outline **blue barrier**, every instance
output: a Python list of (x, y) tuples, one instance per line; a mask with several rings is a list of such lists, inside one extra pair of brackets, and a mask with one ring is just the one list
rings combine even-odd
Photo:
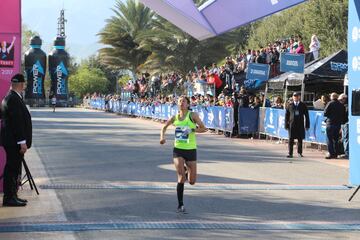
[(245, 108), (239, 108), (238, 113), (238, 130), (240, 134), (250, 134), (257, 133), (259, 126), (258, 128), (259, 109)]
[[(139, 103), (126, 102), (114, 101), (110, 100), (108, 109), (112, 112), (125, 114), (132, 115), (140, 117), (145, 117), (164, 120), (168, 120), (172, 116), (176, 115), (178, 111), (177, 105), (167, 104), (154, 104), (146, 105)], [(229, 132), (233, 132), (234, 120), (233, 114), (234, 116), (233, 108), (222, 107), (216, 106), (210, 107), (196, 106), (191, 108), (193, 111), (198, 113), (200, 118), (204, 123), (207, 128), (215, 129), (224, 131)], [(90, 101), (90, 106), (95, 109), (101, 110), (105, 110), (105, 103), (103, 99), (94, 99)]]
[[(285, 129), (285, 110), (281, 109), (267, 108), (265, 110), (264, 126), (264, 130), (267, 135), (285, 139), (289, 138), (288, 137), (288, 133)], [(324, 117), (322, 111), (309, 111), (310, 127), (308, 131), (306, 131), (305, 141), (317, 143), (326, 144), (326, 131), (325, 133), (326, 126), (324, 122)]]
[[(259, 109), (243, 108), (239, 108), (239, 117), (238, 119), (239, 133), (243, 134), (247, 134), (259, 132), (259, 125), (264, 129), (264, 133), (270, 136), (286, 139), (288, 138), (288, 133), (285, 129), (285, 110), (272, 108), (262, 108), (263, 112), (260, 119)], [(176, 105), (166, 104), (154, 104), (146, 105), (138, 103), (113, 101), (109, 101), (109, 111), (141, 117), (143, 117), (166, 120), (175, 115), (178, 110)], [(191, 109), (198, 113), (200, 118), (204, 123), (207, 128), (220, 130), (228, 132), (232, 132), (234, 124), (234, 116), (233, 108), (215, 106), (211, 107), (195, 106)], [(326, 126), (324, 122), (323, 111), (309, 111), (310, 127), (308, 131), (306, 131), (305, 141), (317, 143), (326, 144)], [(91, 100), (90, 106), (95, 109), (105, 110), (105, 103), (103, 99), (97, 99), (95, 100)]]

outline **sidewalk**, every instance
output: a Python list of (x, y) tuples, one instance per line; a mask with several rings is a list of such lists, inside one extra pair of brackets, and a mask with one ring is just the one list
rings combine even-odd
[[(306, 143), (303, 149), (304, 160), (305, 159), (316, 161), (344, 168), (349, 169), (349, 159), (325, 159), (326, 154), (327, 156), (327, 151), (317, 149), (309, 147), (309, 143)], [(256, 139), (232, 138), (236, 143), (248, 146), (253, 146), (254, 144), (259, 145), (265, 146), (271, 148), (271, 152), (276, 152), (285, 156), (287, 155), (287, 151), (288, 146), (287, 142), (284, 141), (279, 144), (278, 140), (274, 140)], [(294, 154), (294, 158), (288, 160), (291, 161), (297, 159), (297, 154)], [(294, 153), (296, 153), (296, 145), (294, 145)]]
[[(38, 187), (41, 185), (50, 182), (47, 174), (44, 168), (43, 164), (36, 151), (36, 145), (28, 151), (25, 158), (29, 168), (34, 178), (34, 180), (38, 188), (40, 195), (36, 194), (35, 190), (31, 190), (29, 185), (27, 182), (19, 192), (19, 196), (28, 200), (28, 203), (26, 207), (1, 207), (3, 194), (0, 194), (1, 201), (0, 208), (0, 225), (2, 224), (17, 223), (15, 224), (23, 223), (46, 222), (61, 222), (67, 220), (63, 210), (62, 204), (58, 198), (55, 190), (44, 190)], [(26, 238), (24, 237), (24, 233), (0, 233), (0, 239), (8, 240), (17, 239), (42, 239), (63, 240), (67, 239), (71, 240), (75, 239), (72, 234), (66, 233), (64, 239), (64, 234), (60, 233), (48, 233), (44, 235), (35, 233), (26, 233)]]

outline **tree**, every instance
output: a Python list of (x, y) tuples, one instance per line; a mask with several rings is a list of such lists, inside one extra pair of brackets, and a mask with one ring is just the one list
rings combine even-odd
[(76, 73), (70, 76), (69, 81), (69, 86), (70, 92), (73, 92), (77, 97), (81, 97), (88, 93), (99, 92), (104, 94), (107, 90), (109, 82), (106, 78), (104, 73), (98, 68), (89, 67), (89, 65), (85, 64), (81, 64)]
[(92, 55), (82, 62), (87, 65), (91, 68), (97, 68), (101, 70), (105, 75), (105, 76), (109, 82), (108, 88), (108, 92), (115, 92), (116, 90), (116, 86), (118, 77), (122, 74), (122, 71), (117, 69), (116, 67), (105, 64), (102, 62), (100, 57), (97, 53), (97, 55)]
[(323, 56), (328, 55), (338, 50), (347, 48), (347, 40), (348, 0), (340, 0), (332, 1), (330, 5), (329, 0), (310, 0), (308, 2), (263, 19), (257, 23), (250, 35), (249, 43), (248, 44), (249, 48), (258, 48), (261, 46), (266, 46), (269, 42), (273, 42), (278, 39), (288, 38), (294, 35), (300, 35), (302, 36), (305, 47), (309, 46), (311, 37), (314, 33), (319, 37), (321, 44), (321, 51)]
[(146, 29), (150, 28), (151, 26), (154, 13), (148, 8), (134, 0), (127, 0), (125, 4), (121, 0), (117, 0), (114, 10), (115, 16), (108, 19), (105, 28), (98, 34), (100, 37), (100, 42), (109, 46), (100, 50), (100, 59), (106, 64), (118, 69), (129, 69), (133, 74), (135, 76), (139, 66), (144, 63), (151, 52), (143, 49), (139, 44), (137, 38), (140, 33)]
[(153, 28), (143, 32), (140, 37), (141, 41), (141, 46), (150, 51), (152, 51), (152, 53), (141, 68), (149, 71), (153, 73), (166, 72), (172, 71), (178, 72), (184, 75), (197, 66), (211, 65), (214, 62), (223, 57), (228, 53), (223, 38), (219, 37), (205, 40), (200, 42), (161, 17), (157, 16), (153, 23)]
[(321, 42), (321, 52), (322, 56), (326, 56), (331, 54), (338, 50), (343, 49), (347, 49), (348, 17), (348, 0), (340, 0), (332, 1), (329, 5), (329, 1), (323, 0), (311, 0), (307, 5), (308, 10), (308, 14), (306, 17), (306, 23), (304, 27), (309, 40), (312, 34), (316, 34), (319, 38)]
[(37, 32), (30, 29), (29, 28), (27, 25), (23, 24), (22, 25), (22, 52), (25, 53), (30, 47), (30, 39), (34, 36), (39, 36), (39, 34)]

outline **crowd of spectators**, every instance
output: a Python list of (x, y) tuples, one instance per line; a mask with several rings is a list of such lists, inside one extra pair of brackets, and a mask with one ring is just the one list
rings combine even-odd
[[(157, 76), (151, 76), (147, 73), (143, 73), (140, 78), (134, 81), (130, 80), (123, 90), (130, 94), (119, 96), (120, 95), (87, 94), (84, 98), (84, 103), (90, 104), (90, 100), (100, 98), (105, 99), (105, 108), (109, 111), (109, 101), (125, 101), (143, 104), (144, 106), (152, 105), (169, 104), (176, 105), (178, 96), (185, 94), (189, 96), (191, 100), (191, 106), (221, 106), (234, 108), (234, 116), (236, 119), (238, 107), (256, 109), (263, 106), (281, 109), (286, 108), (291, 100), (287, 99), (283, 101), (282, 97), (278, 95), (272, 96), (271, 99), (265, 98), (264, 93), (249, 90), (243, 85), (249, 63), (261, 63), (270, 65), (270, 78), (280, 74), (279, 68), (280, 54), (284, 52), (301, 54), (306, 52), (301, 36), (296, 36), (285, 40), (280, 40), (263, 48), (256, 50), (249, 49), (246, 53), (240, 53), (235, 57), (226, 57), (225, 62), (222, 66), (218, 67), (214, 62), (211, 67), (203, 66), (205, 67), (189, 72), (185, 77), (176, 72), (165, 74), (161, 74)], [(312, 103), (315, 110), (323, 110), (327, 113), (330, 104), (337, 100), (335, 93), (332, 93), (333, 98), (330, 102), (330, 95), (323, 95), (317, 100)], [(348, 125), (347, 121), (341, 121), (341, 130), (344, 146), (345, 158), (348, 158)], [(314, 34), (311, 39), (309, 49), (315, 59), (319, 58), (320, 42)], [(347, 107), (346, 96), (343, 93), (339, 99), (344, 106)], [(333, 158), (335, 153), (330, 153), (329, 158)], [(336, 134), (334, 141), (337, 142), (338, 138)]]
[[(261, 47), (257, 50), (249, 49), (245, 52), (241, 52), (234, 56), (229, 56), (225, 58), (224, 64), (219, 67), (215, 62), (209, 67), (195, 68), (184, 76), (176, 72), (151, 76), (149, 73), (144, 73), (136, 80), (129, 80), (127, 84), (123, 87), (123, 92), (128, 93), (127, 97), (115, 95), (89, 94), (85, 96), (84, 101), (92, 98), (103, 97), (107, 103), (111, 100), (123, 100), (144, 103), (142, 104), (176, 103), (177, 96), (185, 94), (191, 98), (192, 105), (214, 106), (243, 107), (258, 108), (262, 106), (278, 108), (283, 108), (287, 101), (284, 102), (280, 96), (272, 96), (272, 98), (264, 100), (264, 93), (251, 89), (246, 89), (244, 82), (249, 63), (261, 63), (270, 65), (270, 77), (277, 76), (280, 72), (279, 68), (280, 54), (284, 52), (295, 53), (305, 53), (305, 49), (301, 36), (298, 35), (285, 39), (278, 40), (273, 43), (269, 43), (266, 47)], [(315, 59), (319, 56), (320, 43), (316, 35), (312, 35), (309, 51), (313, 53)], [(318, 101), (314, 103), (314, 109), (324, 109), (326, 102), (324, 95), (324, 102)]]
[[(214, 63), (210, 66), (205, 66), (201, 68), (196, 67), (185, 75), (175, 72), (150, 76), (150, 73), (143, 73), (137, 80), (129, 80), (123, 90), (132, 93), (135, 97), (142, 98), (154, 98), (160, 94), (165, 95), (177, 95), (186, 94), (188, 97), (201, 95), (205, 98), (208, 94), (215, 97), (228, 96), (233, 96), (240, 93), (240, 89), (244, 88), (248, 66), (251, 63), (258, 63), (270, 65), (270, 78), (280, 74), (280, 53), (295, 53), (300, 54), (305, 53), (305, 47), (302, 41), (302, 37), (298, 35), (286, 39), (278, 40), (273, 43), (269, 43), (266, 47), (261, 47), (257, 50), (249, 49), (245, 52), (241, 52), (234, 56), (229, 56), (225, 58), (224, 64), (219, 67)], [(314, 34), (311, 39), (311, 43), (308, 50), (313, 53), (314, 59), (319, 57), (320, 42)]]

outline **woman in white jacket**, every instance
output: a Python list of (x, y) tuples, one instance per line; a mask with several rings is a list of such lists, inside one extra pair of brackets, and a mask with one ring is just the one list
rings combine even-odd
[(312, 51), (314, 58), (315, 59), (319, 58), (320, 43), (316, 35), (314, 33), (311, 38), (311, 42), (309, 48), (311, 53)]

